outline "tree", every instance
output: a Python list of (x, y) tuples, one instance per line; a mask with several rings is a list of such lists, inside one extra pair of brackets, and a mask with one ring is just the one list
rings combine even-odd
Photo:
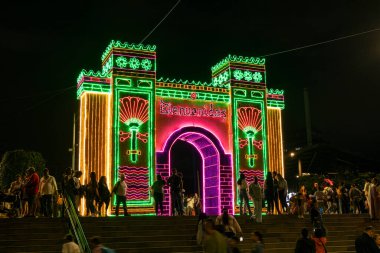
[(11, 182), (15, 180), (17, 174), (23, 174), (27, 168), (31, 167), (35, 168), (37, 173), (41, 175), (42, 172), (45, 167), (45, 161), (41, 153), (34, 151), (14, 150), (12, 151), (8, 151), (3, 155), (2, 160), (0, 164), (0, 184), (1, 188), (6, 188), (10, 186)]

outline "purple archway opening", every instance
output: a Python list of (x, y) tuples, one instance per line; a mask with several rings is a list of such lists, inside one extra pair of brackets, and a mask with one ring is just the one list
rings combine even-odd
[[(225, 153), (224, 149), (217, 138), (206, 129), (197, 127), (184, 127), (172, 133), (165, 144), (164, 151), (156, 153), (157, 159), (156, 173), (161, 175), (164, 179), (168, 178), (171, 173), (170, 158), (171, 149), (174, 143), (178, 140), (186, 141), (195, 147), (201, 155), (203, 161), (202, 162), (202, 195), (203, 211), (210, 215), (215, 215), (220, 214), (221, 208), (227, 208), (231, 214), (233, 211), (233, 179), (231, 155)], [(164, 208), (167, 216), (171, 211), (169, 188), (165, 188)]]

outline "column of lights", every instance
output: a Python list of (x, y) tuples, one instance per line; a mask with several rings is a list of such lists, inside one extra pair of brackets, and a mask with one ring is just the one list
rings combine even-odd
[[(86, 92), (80, 96), (80, 138), (79, 161), (79, 169), (83, 172), (82, 179), (83, 184), (88, 184), (88, 175), (91, 171), (95, 171), (98, 178), (103, 175), (106, 176), (108, 185), (110, 186), (110, 163), (109, 159), (110, 149), (110, 132), (108, 131), (110, 124), (110, 111), (109, 107), (111, 98), (110, 94), (105, 94)], [(81, 202), (81, 213), (84, 214), (85, 207), (83, 199)]]
[(269, 167), (272, 171), (276, 171), (285, 177), (283, 154), (282, 126), (281, 112), (281, 108), (268, 108), (267, 112), (268, 114), (268, 121), (267, 125), (268, 137), (268, 147)]

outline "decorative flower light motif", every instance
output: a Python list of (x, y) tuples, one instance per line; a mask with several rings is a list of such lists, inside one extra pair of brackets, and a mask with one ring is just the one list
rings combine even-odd
[(128, 61), (125, 57), (121, 56), (119, 56), (118, 58), (117, 56), (116, 62), (117, 66), (121, 68), (125, 68), (127, 66), (128, 62)]
[(240, 70), (235, 70), (233, 73), (233, 74), (235, 78), (235, 79), (240, 80), (244, 77), (244, 75), (242, 71)]
[(140, 63), (139, 59), (135, 58), (131, 58), (129, 62), (130, 68), (134, 69), (138, 69), (140, 67)]
[(152, 64), (151, 60), (147, 59), (143, 59), (141, 62), (141, 67), (145, 70), (151, 70), (152, 66)]
[(253, 74), (253, 78), (256, 83), (258, 83), (262, 81), (263, 77), (261, 73), (260, 72), (256, 72)]
[(247, 81), (251, 81), (253, 78), (253, 74), (249, 71), (244, 71), (244, 79)]
[(192, 94), (191, 92), (190, 98), (194, 100), (197, 98), (197, 94), (198, 93), (194, 92)]

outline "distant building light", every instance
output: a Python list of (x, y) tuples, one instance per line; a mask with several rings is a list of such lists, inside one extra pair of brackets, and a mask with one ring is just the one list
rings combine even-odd
[(301, 147), (296, 147), (295, 150), (297, 151), (301, 150)]
[(294, 157), (295, 155), (294, 151), (293, 153), (292, 151), (290, 154), (291, 157)]

